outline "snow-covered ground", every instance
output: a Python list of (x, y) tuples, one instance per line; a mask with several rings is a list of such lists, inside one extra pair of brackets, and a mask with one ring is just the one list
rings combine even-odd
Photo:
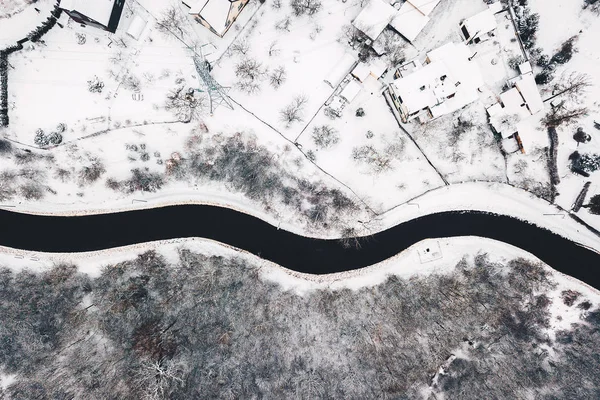
[(56, 0), (38, 0), (34, 2), (31, 0), (0, 0), (0, 50), (15, 45), (17, 41), (24, 38), (50, 16), (50, 13), (56, 4)]
[[(600, 66), (600, 48), (597, 42), (600, 31), (600, 20), (597, 15), (588, 10), (583, 10), (584, 1), (565, 2), (557, 0), (530, 0), (531, 11), (540, 14), (539, 31), (537, 38), (537, 45), (541, 47), (545, 54), (552, 55), (558, 50), (563, 42), (576, 35), (575, 47), (579, 50), (573, 54), (572, 59), (563, 66), (559, 66), (555, 74), (556, 78), (549, 86), (559, 80), (562, 74), (568, 74), (574, 72), (588, 74), (591, 83), (584, 100), (584, 104), (589, 110), (586, 116), (574, 124), (562, 126), (558, 129), (559, 144), (558, 153), (558, 165), (561, 182), (558, 186), (559, 195), (555, 201), (563, 207), (570, 209), (586, 181), (591, 183), (587, 200), (592, 196), (600, 193), (600, 172), (595, 172), (588, 178), (573, 174), (570, 170), (569, 155), (576, 150), (582, 153), (591, 153), (600, 154), (600, 130), (594, 127), (594, 121), (600, 122)], [(592, 215), (586, 208), (582, 208), (577, 215), (595, 227), (600, 227), (600, 216)], [(591, 142), (578, 145), (573, 139), (573, 135), (576, 131), (580, 127), (591, 136)], [(548, 92), (543, 97), (548, 97), (552, 94)]]

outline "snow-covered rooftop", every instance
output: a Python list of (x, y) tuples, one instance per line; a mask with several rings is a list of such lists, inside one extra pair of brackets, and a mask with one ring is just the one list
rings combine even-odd
[(488, 108), (487, 111), (490, 118), (490, 123), (498, 133), (500, 133), (503, 138), (507, 138), (517, 132), (517, 126), (520, 121), (527, 118), (531, 115), (527, 108), (524, 100), (520, 93), (515, 87), (499, 95), (502, 104), (498, 103)]
[(414, 113), (424, 108), (429, 107), (434, 117), (455, 111), (478, 99), (478, 89), (483, 86), (484, 82), (476, 62), (468, 59), (472, 55), (465, 44), (450, 42), (428, 53), (428, 64), (405, 77), (395, 80), (392, 84), (395, 92), (402, 99), (402, 103), (407, 109), (409, 113)]
[(441, 0), (407, 0), (407, 2), (414, 6), (417, 9), (422, 13), (427, 16), (431, 13)]
[(217, 33), (222, 34), (226, 30), (227, 26), (229, 11), (232, 4), (227, 0), (208, 0), (205, 6), (200, 10), (200, 15)]
[(357, 66), (352, 70), (352, 75), (360, 81), (362, 82), (367, 79), (367, 78), (371, 73), (371, 69), (369, 65), (365, 63), (361, 62), (357, 64)]
[(532, 114), (535, 114), (544, 109), (543, 101), (537, 87), (534, 77), (532, 73), (527, 73), (529, 74), (522, 75), (518, 81), (516, 81), (515, 85), (523, 97)]
[(345, 53), (325, 77), (324, 81), (328, 84), (333, 88), (337, 87), (341, 83), (344, 78), (351, 70), (356, 60), (353, 54)]
[(70, 11), (75, 11), (92, 19), (106, 26), (109, 24), (114, 6), (115, 0), (62, 0), (60, 4), (60, 8)]
[(369, 0), (369, 2), (362, 10), (353, 22), (353, 25), (372, 40), (376, 39), (390, 22), (397, 12), (390, 4), (380, 0)]
[(362, 89), (362, 87), (357, 81), (353, 80), (351, 80), (346, 86), (340, 94), (340, 96), (350, 103), (355, 99), (358, 94)]
[(497, 23), (496, 19), (492, 10), (489, 8), (471, 17), (464, 20), (463, 24), (469, 33), (469, 37), (479, 37), (496, 29), (497, 27)]
[(401, 7), (390, 23), (393, 28), (410, 42), (414, 41), (418, 35), (424, 28), (430, 20), (430, 18), (414, 6), (414, 5), (407, 1)]

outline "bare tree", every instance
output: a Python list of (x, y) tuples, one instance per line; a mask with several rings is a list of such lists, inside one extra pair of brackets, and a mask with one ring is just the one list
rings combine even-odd
[(186, 21), (185, 19), (185, 15), (182, 14), (180, 9), (176, 5), (172, 5), (166, 9), (157, 20), (157, 29), (161, 32), (165, 34), (172, 34), (181, 38), (185, 35), (186, 31), (182, 28)]
[(589, 110), (585, 107), (579, 107), (571, 106), (567, 105), (566, 101), (562, 101), (559, 105), (553, 107), (547, 115), (542, 120), (543, 124), (547, 127), (557, 127), (561, 125), (574, 123), (586, 115), (587, 115)]
[(239, 62), (235, 67), (235, 73), (239, 80), (236, 84), (236, 87), (240, 90), (249, 94), (260, 92), (260, 81), (262, 81), (267, 73), (267, 71), (260, 62), (252, 58), (247, 58)]
[(309, 99), (303, 95), (299, 95), (294, 98), (292, 102), (285, 107), (280, 111), (280, 119), (285, 122), (287, 127), (291, 126), (295, 122), (299, 122), (303, 120), (303, 113), (305, 105)]
[(230, 52), (234, 54), (240, 54), (245, 56), (245, 55), (249, 52), (250, 48), (249, 42), (245, 39), (240, 39), (238, 40), (237, 40), (232, 44), (230, 48)]
[(306, 14), (310, 16), (316, 14), (322, 7), (321, 0), (291, 0), (290, 4), (295, 16), (300, 16)]
[(254, 81), (261, 79), (265, 75), (266, 71), (263, 67), (261, 63), (256, 60), (252, 58), (246, 58), (235, 65), (235, 73), (237, 77), (241, 79)]
[(165, 104), (165, 109), (174, 113), (179, 121), (186, 122), (186, 123), (199, 118), (203, 113), (206, 106), (206, 97), (202, 95), (190, 88), (186, 90), (183, 86), (179, 86), (167, 95), (167, 100)]
[(286, 70), (284, 66), (279, 66), (269, 74), (269, 78), (271, 86), (276, 89), (280, 87), (286, 80), (287, 78), (287, 74)]
[(313, 128), (312, 138), (316, 146), (323, 149), (331, 147), (339, 142), (339, 135), (337, 131), (332, 127), (328, 125), (324, 125)]
[(185, 369), (183, 365), (172, 360), (164, 360), (152, 361), (146, 360), (141, 363), (135, 374), (136, 380), (139, 385), (140, 391), (144, 394), (144, 398), (150, 400), (156, 400), (168, 398), (171, 386), (183, 386), (184, 382), (182, 378), (185, 374)]
[(576, 103), (581, 103), (591, 84), (590, 76), (584, 73), (572, 72), (570, 73), (563, 73), (559, 79), (559, 82), (554, 84), (552, 88), (552, 96), (545, 101), (549, 101), (559, 96), (563, 96)]
[(273, 41), (270, 45), (269, 47), (268, 54), (270, 57), (279, 55), (280, 51), (281, 51), (277, 46), (278, 42), (277, 41)]
[(291, 18), (288, 16), (276, 22), (275, 26), (276, 30), (280, 30), (289, 32), (291, 31), (290, 26), (291, 28)]

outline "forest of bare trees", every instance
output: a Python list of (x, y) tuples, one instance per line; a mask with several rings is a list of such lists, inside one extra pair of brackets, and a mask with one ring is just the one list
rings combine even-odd
[(572, 327), (550, 333), (550, 291), (554, 286), (547, 268), (518, 258), (503, 265), (492, 262), (484, 255), (460, 262), (452, 272), (403, 279), (393, 276), (382, 284), (353, 291), (320, 289), (301, 296), (261, 279), (256, 265), (238, 258), (207, 256), (180, 248), (178, 258), (170, 262), (152, 250), (133, 260), (106, 266), (99, 277), (84, 275), (71, 265), (59, 265), (46, 272), (15, 271), (0, 267), (0, 307), (3, 317), (0, 327), (0, 362), (2, 374), (15, 377), (15, 382), (0, 392), (2, 399), (132, 399), (251, 398), (361, 399), (372, 398), (419, 399), (598, 399), (600, 392), (600, 362), (596, 354), (600, 344), (600, 309), (579, 293), (570, 289), (559, 299), (578, 320)]

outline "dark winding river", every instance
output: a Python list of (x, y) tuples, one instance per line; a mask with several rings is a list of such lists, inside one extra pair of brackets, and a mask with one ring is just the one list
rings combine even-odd
[(401, 224), (362, 240), (360, 248), (345, 248), (339, 241), (306, 238), (277, 228), (257, 218), (226, 208), (198, 205), (181, 205), (143, 210), (106, 214), (72, 217), (38, 216), (0, 210), (0, 245), (19, 249), (48, 252), (78, 252), (98, 250), (158, 240), (191, 237), (209, 238), (242, 249), (287, 268), (304, 273), (321, 274), (351, 270), (368, 266), (389, 258), (423, 239), (462, 236), (479, 236), (505, 242), (532, 253), (551, 267), (600, 289), (600, 255), (549, 231), (510, 217), (477, 212), (450, 212), (427, 215)]

